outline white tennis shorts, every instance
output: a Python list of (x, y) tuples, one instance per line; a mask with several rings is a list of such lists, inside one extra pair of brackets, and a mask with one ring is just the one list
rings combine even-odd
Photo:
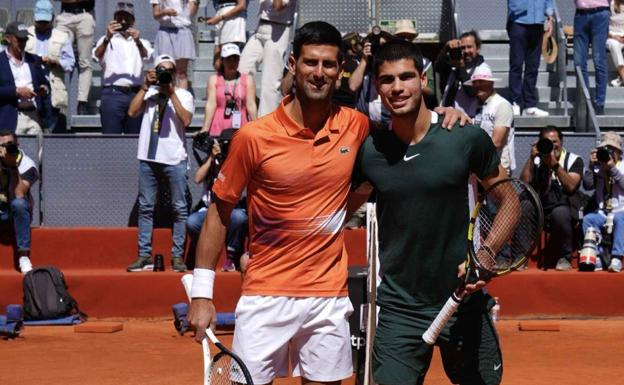
[(255, 384), (268, 384), (277, 377), (285, 377), (289, 375), (289, 355), (294, 377), (301, 376), (309, 380), (322, 382), (337, 381), (350, 377), (353, 373), (350, 334), (348, 318), (354, 309), (348, 297), (310, 297), (306, 298), (271, 296), (241, 296), (236, 309), (236, 325), (232, 350), (246, 363)]

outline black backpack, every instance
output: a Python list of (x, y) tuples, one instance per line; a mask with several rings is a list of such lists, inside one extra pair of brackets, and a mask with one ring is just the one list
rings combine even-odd
[(27, 320), (44, 320), (61, 318), (73, 315), (76, 315), (85, 319), (85, 315), (79, 311), (76, 300), (69, 294), (62, 271), (53, 266), (44, 266), (46, 267), (36, 268), (30, 271), (25, 275), (23, 280), (24, 302), (24, 318)]

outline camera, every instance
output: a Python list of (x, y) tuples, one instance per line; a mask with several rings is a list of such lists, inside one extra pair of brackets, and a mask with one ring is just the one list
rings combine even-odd
[(548, 155), (553, 151), (554, 147), (554, 145), (552, 141), (546, 138), (540, 138), (536, 145), (539, 155), (544, 156)]
[(208, 132), (203, 132), (196, 135), (193, 139), (193, 148), (206, 154), (211, 154), (212, 150), (215, 140), (217, 141), (221, 149), (221, 153), (218, 158), (220, 161), (224, 160), (227, 155), (228, 151), (229, 145), (234, 134), (238, 129), (229, 128), (222, 131), (221, 135), (217, 137), (210, 136)]
[(596, 156), (599, 162), (604, 163), (606, 163), (613, 158), (613, 151), (606, 147), (599, 147), (596, 152)]
[(371, 33), (368, 35), (367, 39), (371, 44), (371, 51), (372, 55), (376, 55), (375, 54), (379, 49), (381, 45), (381, 37), (382, 31), (380, 26), (375, 26), (371, 29)]
[(231, 116), (233, 112), (237, 110), (236, 100), (232, 98), (228, 98), (226, 101), (224, 112), (224, 116), (226, 119), (230, 117)]
[(448, 51), (448, 55), (451, 60), (456, 60), (454, 61), (461, 60), (462, 56), (462, 49), (459, 47), (455, 47), (457, 48), (450, 48)]
[(160, 85), (167, 85), (171, 83), (173, 79), (172, 74), (167, 68), (161, 67), (157, 67), (156, 70), (157, 83)]
[(13, 142), (8, 142), (0, 145), (6, 149), (7, 154), (11, 155), (15, 155), (19, 153), (19, 150), (17, 144)]

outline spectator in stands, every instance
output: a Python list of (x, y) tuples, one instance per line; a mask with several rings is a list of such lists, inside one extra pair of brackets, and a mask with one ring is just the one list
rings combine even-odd
[(30, 191), (32, 185), (38, 181), (38, 171), (35, 163), (19, 147), (19, 143), (16, 135), (9, 131), (0, 131), (0, 224), (13, 226), (16, 237), (18, 259), (20, 271), (25, 274), (33, 268), (30, 260), (31, 236), (31, 226), (33, 201)]
[(611, 0), (608, 38), (606, 44), (610, 52), (612, 61), (618, 73), (618, 76), (610, 82), (611, 86), (616, 87), (621, 87), (624, 83), (624, 58), (622, 52), (624, 48), (624, 10), (622, 0)]
[(26, 52), (25, 49), (29, 34), (26, 26), (19, 22), (12, 22), (7, 26), (4, 38), (8, 44), (7, 49), (0, 54), (0, 122), (7, 128), (19, 135), (26, 134), (42, 134), (41, 117), (37, 108), (43, 105), (43, 100), (49, 93), (49, 83), (46, 77), (46, 71), (39, 57)]
[(91, 51), (93, 46), (95, 30), (95, 20), (93, 14), (95, 0), (61, 0), (61, 12), (56, 19), (56, 27), (62, 31), (69, 33), (72, 38), (76, 43), (78, 55), (79, 73), (79, 84), (77, 100), (78, 100), (77, 114), (81, 115), (85, 115), (89, 114), (88, 105), (88, 98), (92, 80)]
[(245, 46), (241, 55), (240, 68), (240, 73), (254, 73), (258, 64), (262, 62), (261, 94), (258, 115), (259, 117), (271, 112), (280, 104), (281, 94), (279, 90), (283, 70), (290, 41), (290, 33), (296, 9), (296, 0), (259, 0), (259, 18), (258, 27)]
[(356, 93), (356, 109), (368, 116), (373, 121), (382, 121), (388, 124), (391, 119), (390, 115), (382, 103), (376, 88), (372, 62), (374, 53), (383, 45), (394, 37), (389, 33), (380, 29), (377, 25), (366, 37), (360, 56), (358, 65), (349, 78), (349, 87), (351, 91)]
[[(608, 270), (612, 272), (620, 272), (622, 268), (622, 257), (624, 253), (624, 165), (622, 161), (622, 145), (620, 135), (615, 132), (611, 131), (605, 133), (597, 148), (591, 151), (590, 157), (589, 168), (585, 173), (583, 180), (584, 189), (595, 189), (597, 202), (599, 207), (598, 211), (584, 215), (582, 223), (583, 233), (587, 232), (588, 228), (600, 229), (607, 223), (607, 213), (613, 213), (613, 246), (611, 252), (612, 258)], [(599, 159), (598, 149), (606, 150), (607, 158)], [(596, 269), (602, 268), (599, 257), (596, 264)]]
[(515, 160), (514, 141), (513, 112), (511, 104), (494, 90), (494, 83), (501, 80), (493, 77), (491, 70), (487, 64), (483, 64), (476, 68), (469, 81), (464, 84), (472, 87), (478, 100), (479, 106), (474, 120), (474, 124), (480, 126), (491, 137), (501, 161), (501, 166), (503, 166), (509, 176), (516, 167)]
[(178, 87), (188, 89), (188, 62), (196, 58), (195, 46), (195, 42), (191, 28), (192, 24), (192, 18), (196, 15), (198, 8), (198, 0), (151, 0), (153, 17), (161, 24), (156, 36), (155, 45), (155, 55), (158, 56), (164, 54), (170, 55), (176, 59), (176, 74)]
[(246, 16), (247, 0), (213, 0), (213, 4), (216, 11), (216, 15), (205, 21), (209, 25), (214, 25), (217, 31), (217, 35), (215, 41), (214, 52), (218, 53), (220, 49), (224, 44), (233, 43), (242, 48), (246, 41)]
[(595, 94), (594, 107), (597, 114), (603, 114), (605, 102), (608, 77), (606, 55), (606, 43), (609, 31), (609, 21), (610, 15), (609, 0), (575, 0), (576, 7), (576, 11), (574, 19), (574, 62), (575, 66), (580, 66), (585, 83), (589, 89), (589, 79), (587, 67), (588, 56), (590, 44), (592, 53), (595, 70), (596, 89)]
[[(196, 238), (199, 234), (207, 213), (207, 208), (211, 203), (212, 197), (212, 193), (211, 189), (226, 154), (223, 154), (218, 140), (215, 140), (211, 152), (203, 163), (198, 169), (194, 179), (196, 184), (203, 184), (203, 189), (202, 198), (199, 210), (189, 215), (187, 222), (187, 229), (192, 238)], [(248, 218), (246, 208), (246, 194), (243, 194), (237, 206), (232, 210), (226, 233), (226, 260), (222, 269), (224, 271), (228, 271), (241, 270), (240, 265), (240, 259), (244, 251), (245, 241), (248, 229)], [(230, 138), (223, 138), (219, 139), (229, 141)]]
[(548, 38), (552, 33), (553, 24), (552, 19), (553, 11), (553, 0), (507, 0), (508, 8), (507, 30), (509, 38), (509, 62), (510, 66), (509, 73), (509, 86), (515, 115), (519, 115), (522, 107), (525, 115), (541, 117), (550, 115), (547, 111), (537, 108), (538, 96), (536, 86), (541, 53), (542, 39)]
[(235, 44), (229, 43), (222, 46), (220, 53), (221, 59), (221, 65), (218, 69), (218, 73), (209, 77), (207, 87), (207, 98), (205, 106), (205, 119), (201, 131), (209, 132), (213, 136), (219, 136), (224, 129), (231, 128), (239, 128), (250, 120), (255, 120), (257, 115), (255, 82), (251, 74), (242, 74), (238, 71), (240, 56), (240, 48)]
[(558, 127), (548, 126), (540, 131), (539, 140), (532, 144), (530, 155), (522, 170), (521, 179), (526, 182), (531, 184), (539, 194), (544, 209), (546, 229), (551, 234), (546, 247), (546, 254), (554, 259), (545, 262), (545, 267), (549, 267), (556, 260), (556, 270), (568, 270), (572, 269), (571, 260), (573, 248), (573, 235), (574, 219), (573, 210), (570, 199), (578, 189), (583, 175), (583, 162), (581, 158), (563, 147), (563, 134)]
[(137, 118), (142, 115), (142, 121), (137, 156), (140, 162), (139, 177), (139, 211), (138, 215), (139, 237), (139, 255), (137, 260), (127, 267), (127, 271), (153, 270), (152, 246), (153, 214), (157, 192), (161, 183), (168, 183), (173, 211), (173, 225), (172, 270), (182, 272), (187, 270), (183, 260), (188, 210), (185, 194), (187, 190), (187, 154), (185, 144), (185, 129), (190, 125), (194, 111), (194, 98), (187, 90), (177, 87), (175, 81), (175, 61), (171, 56), (161, 55), (155, 59), (155, 68), (148, 71), (141, 89), (132, 100), (128, 112), (129, 117)]
[(108, 23), (106, 35), (99, 39), (93, 51), (94, 60), (98, 60), (103, 68), (100, 111), (102, 128), (102, 134), (138, 133), (141, 125), (140, 118), (129, 116), (128, 108), (133, 98), (141, 88), (143, 63), (152, 57), (153, 49), (148, 41), (140, 38), (140, 31), (134, 27), (135, 18), (132, 3), (119, 3), (114, 16), (114, 20)]
[(71, 41), (71, 37), (68, 33), (53, 27), (54, 17), (52, 2), (48, 0), (40, 0), (35, 4), (34, 13), (35, 25), (28, 28), (29, 35), (25, 50), (30, 53), (41, 57), (43, 62), (47, 67), (50, 85), (50, 98), (44, 98), (44, 107), (46, 114), (46, 120), (43, 125), (54, 133), (63, 133), (67, 131), (67, 121), (66, 117), (68, 105), (68, 94), (65, 82), (65, 73), (72, 73), (75, 63), (75, 59)]
[(472, 30), (462, 34), (459, 39), (452, 39), (447, 42), (436, 60), (434, 67), (434, 71), (440, 74), (440, 85), (443, 96), (441, 103), (442, 106), (455, 106), (462, 109), (469, 116), (474, 118), (476, 111), (477, 101), (471, 88), (463, 86), (464, 82), (469, 80), (476, 67), (484, 63), (484, 57), (480, 55), (481, 41), (476, 31)]

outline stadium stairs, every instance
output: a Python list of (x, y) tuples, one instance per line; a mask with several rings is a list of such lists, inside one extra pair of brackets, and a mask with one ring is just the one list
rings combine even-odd
[[(156, 229), (154, 235), (154, 252), (165, 255), (166, 272), (151, 272), (127, 273), (124, 268), (134, 260), (137, 254), (137, 228), (34, 228), (33, 233), (32, 260), (35, 266), (55, 265), (64, 272), (70, 293), (76, 298), (81, 309), (91, 317), (166, 317), (171, 315), (171, 304), (186, 301), (180, 281), (181, 274), (170, 270), (170, 231), (166, 229)], [(619, 294), (624, 290), (624, 274), (597, 272), (593, 273), (541, 271), (532, 262), (530, 268), (493, 281), (488, 287), (489, 293), (500, 298), (503, 317), (527, 318), (542, 317), (601, 317), (624, 316)], [(22, 276), (14, 266), (14, 249), (6, 232), (0, 236), (0, 309), (8, 304), (22, 302)], [(216, 306), (219, 311), (233, 311), (240, 293), (241, 279), (239, 273), (218, 271), (216, 282)], [(351, 266), (361, 266), (366, 264), (365, 247), (366, 234), (364, 230), (347, 230), (345, 238)]]

